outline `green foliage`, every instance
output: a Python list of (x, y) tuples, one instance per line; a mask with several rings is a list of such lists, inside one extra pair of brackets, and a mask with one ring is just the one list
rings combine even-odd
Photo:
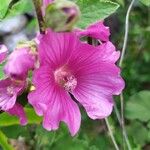
[(127, 102), (126, 109), (126, 117), (130, 119), (139, 119), (141, 121), (146, 121), (146, 122), (150, 120), (150, 114), (149, 116), (150, 112), (150, 91), (142, 91), (138, 93), (137, 93), (130, 97), (129, 101)]
[(0, 7), (0, 21), (3, 17), (4, 18), (5, 15), (8, 9), (9, 3), (10, 5), (11, 0), (3, 0), (3, 2), (1, 2)]
[(4, 64), (0, 64), (0, 79), (3, 79), (4, 78), (3, 65)]
[(150, 0), (140, 0), (140, 2), (149, 7), (150, 5)]
[(0, 6), (0, 20), (5, 19), (3, 18), (15, 16), (21, 14), (32, 11), (33, 8), (32, 1), (28, 0), (3, 0), (3, 2)]
[[(0, 113), (0, 125), (1, 127), (15, 125), (21, 124), (19, 122), (19, 120), (16, 116), (12, 116), (6, 113), (2, 113), (1, 115)], [(42, 118), (37, 116), (34, 111), (33, 109), (29, 108), (25, 108), (25, 110), (28, 120), (28, 124), (37, 124), (41, 123)]]
[(8, 139), (2, 131), (0, 129), (0, 145), (2, 146), (3, 150), (14, 150), (14, 148), (8, 143)]
[(146, 128), (145, 128), (143, 124), (137, 121), (135, 121), (132, 123), (133, 124), (127, 127), (128, 135), (132, 138), (133, 142), (136, 146), (137, 148), (137, 146), (140, 147), (144, 146), (147, 142), (150, 142), (149, 134), (150, 130), (149, 130)]
[(99, 20), (103, 20), (104, 19), (113, 13), (118, 9), (119, 5), (116, 3), (110, 1), (100, 0), (77, 0), (77, 4), (79, 5), (81, 12), (81, 18), (79, 22), (77, 24), (78, 27), (83, 28), (87, 27), (90, 24)]

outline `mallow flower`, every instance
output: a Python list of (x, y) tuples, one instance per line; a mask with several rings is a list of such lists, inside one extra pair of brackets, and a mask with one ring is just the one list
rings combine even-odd
[(0, 45), (0, 63), (2, 63), (5, 59), (7, 55), (8, 51), (7, 47), (4, 45)]
[(21, 80), (25, 80), (27, 77), (28, 72), (29, 70), (33, 70), (36, 64), (37, 56), (36, 47), (34, 42), (32, 41), (30, 42), (26, 42), (25, 44), (21, 44), (8, 56), (6, 65), (4, 67), (4, 71), (6, 75), (12, 78)]
[(104, 42), (109, 41), (110, 32), (109, 27), (105, 26), (103, 21), (97, 21), (97, 22), (90, 25), (85, 29), (84, 30), (78, 29), (77, 28), (76, 32), (79, 37), (83, 37), (85, 36), (93, 38), (102, 41), (100, 42)]
[(98, 46), (97, 47), (81, 42), (75, 32), (56, 33), (48, 29), (45, 34), (40, 36), (39, 41), (40, 41), (38, 47), (40, 64), (39, 68), (34, 71), (33, 80), (33, 85), (35, 86), (35, 90), (29, 93), (28, 97), (29, 103), (33, 106), (35, 110), (38, 115), (43, 116), (43, 125), (45, 129), (50, 130), (55, 130), (59, 128), (59, 123), (62, 121), (66, 123), (73, 137), (78, 131), (80, 127), (81, 120), (81, 116), (78, 104), (79, 103), (84, 107), (88, 115), (92, 119), (101, 119), (105, 118), (110, 115), (113, 109), (113, 95), (117, 95), (121, 93), (121, 92), (124, 87), (124, 82), (120, 75), (120, 70), (115, 64), (119, 56), (119, 54), (111, 42), (108, 42)]
[(27, 79), (29, 70), (35, 69), (34, 68), (36, 63), (37, 55), (35, 44), (32, 40), (31, 42), (26, 42), (18, 45), (16, 49), (7, 57), (5, 66), (4, 67), (5, 79), (0, 80), (0, 110), (7, 112), (10, 114), (18, 116), (20, 118), (20, 122), (23, 126), (24, 125), (27, 123), (27, 119), (22, 105), (17, 102), (18, 95), (19, 97), (27, 87)]
[(12, 115), (16, 115), (20, 118), (20, 122), (23, 126), (24, 125), (27, 123), (27, 119), (22, 106), (18, 103), (16, 102), (17, 100), (17, 96), (21, 94), (25, 88), (26, 84), (24, 81), (20, 81), (14, 80), (10, 78), (5, 78), (7, 79), (0, 80), (0, 110), (7, 112)]

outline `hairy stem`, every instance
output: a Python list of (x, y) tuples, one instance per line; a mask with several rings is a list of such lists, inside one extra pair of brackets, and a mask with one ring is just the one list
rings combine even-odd
[(41, 1), (39, 0), (32, 0), (35, 8), (37, 18), (39, 27), (39, 30), (41, 34), (44, 34), (44, 30), (43, 26), (44, 22), (41, 10)]
[[(126, 16), (125, 25), (125, 30), (124, 41), (122, 51), (121, 57), (119, 62), (119, 66), (122, 67), (123, 62), (124, 58), (127, 45), (128, 38), (129, 26), (129, 18), (132, 7), (135, 0), (132, 0), (128, 8)], [(131, 146), (129, 141), (128, 138), (125, 127), (124, 116), (124, 99), (123, 94), (122, 92), (120, 96), (121, 104), (121, 122), (123, 137), (126, 142), (128, 149), (131, 150)]]
[(105, 118), (105, 121), (110, 135), (112, 141), (116, 150), (119, 150), (119, 146), (118, 146), (112, 131), (111, 128), (110, 124), (107, 118)]

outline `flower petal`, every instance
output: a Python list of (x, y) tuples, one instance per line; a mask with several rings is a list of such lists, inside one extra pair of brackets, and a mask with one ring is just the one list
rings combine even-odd
[(72, 52), (75, 48), (76, 40), (77, 38), (75, 34), (73, 33), (57, 33), (53, 32), (50, 30), (48, 30), (44, 36), (40, 38), (40, 43), (38, 49), (39, 49), (40, 63), (43, 64), (43, 63), (46, 64), (48, 63), (52, 68), (54, 68), (66, 63), (68, 58), (69, 58)]
[(44, 117), (43, 126), (48, 130), (54, 130), (58, 129), (60, 121), (64, 121), (67, 124), (72, 136), (74, 136), (78, 131), (80, 126), (81, 118), (80, 111), (76, 103), (71, 99), (67, 93), (64, 93), (64, 91), (60, 91), (54, 95), (54, 97), (51, 102), (50, 102), (48, 106), (48, 109), (45, 113)]
[(23, 106), (18, 103), (16, 103), (12, 108), (7, 111), (9, 114), (18, 116), (20, 119), (20, 124), (22, 125), (26, 125), (27, 123), (27, 118), (23, 108)]
[(59, 124), (60, 121), (64, 121), (68, 126), (72, 135), (77, 134), (75, 133), (79, 130), (80, 124), (80, 120), (81, 120), (80, 116), (80, 112), (78, 107), (76, 103), (72, 101), (72, 100), (68, 94), (55, 83), (54, 82), (54, 76), (51, 74), (53, 73), (50, 68), (50, 67), (45, 65), (36, 70), (34, 74), (34, 82), (36, 89), (36, 90), (30, 93), (29, 92), (28, 98), (29, 102), (34, 108), (37, 114), (41, 116), (42, 114), (44, 117), (43, 125), (46, 129), (51, 130), (55, 130), (58, 128)]
[[(37, 113), (37, 114), (45, 116), (44, 117), (43, 124), (44, 128), (45, 128), (50, 131), (50, 130), (54, 130), (58, 129), (60, 121), (64, 121), (67, 124), (72, 136), (74, 136), (77, 132), (79, 130), (81, 119), (80, 111), (77, 105), (70, 97), (67, 93), (58, 87), (54, 87), (53, 90), (51, 87), (48, 94), (48, 92), (45, 92), (45, 96), (42, 91), (37, 90), (30, 93), (28, 97), (29, 98), (29, 102), (32, 104), (35, 109)], [(42, 96), (40, 96), (41, 94), (42, 92)]]
[(97, 39), (103, 41), (109, 41), (110, 31), (109, 32), (109, 27), (106, 27), (103, 23), (103, 21), (98, 21), (100, 22), (97, 22), (91, 25), (84, 30), (82, 31), (77, 31), (77, 33), (80, 37), (87, 36)]
[[(112, 95), (116, 95), (120, 94), (120, 93), (124, 87), (124, 82), (120, 76), (120, 69), (114, 64), (110, 61), (110, 62), (104, 59), (105, 57), (101, 56), (99, 52), (100, 51), (95, 51), (94, 49), (90, 50), (90, 46), (92, 48), (90, 45), (86, 46), (87, 52), (81, 51), (77, 54), (76, 53), (75, 59), (73, 57), (69, 64), (71, 66), (75, 72), (75, 76), (77, 79), (77, 85), (76, 89), (72, 92), (75, 97), (85, 108), (89, 116), (93, 119), (99, 119), (107, 117), (111, 113), (113, 106)], [(79, 58), (77, 62), (76, 58)]]
[(0, 80), (0, 109), (4, 111), (6, 111), (10, 109), (14, 106), (16, 102), (17, 96), (18, 95), (21, 93), (25, 86), (25, 83), (23, 82), (17, 83), (9, 78), (7, 78), (3, 80)]
[(116, 51), (116, 49), (114, 45), (109, 41), (105, 43), (104, 43), (97, 47), (99, 51), (100, 54), (99, 54), (101, 57), (102, 61), (113, 63), (114, 63), (119, 59), (120, 55), (120, 51)]
[(29, 54), (29, 49), (27, 48), (19, 48), (21, 49), (17, 49), (11, 53), (11, 54), (8, 58), (8, 60), (4, 68), (4, 70), (7, 75), (16, 79), (16, 78), (18, 79), (22, 79), (26, 78), (27, 73), (29, 70), (34, 68), (35, 61), (35, 57), (30, 52)]
[(8, 51), (7, 47), (4, 45), (0, 45), (0, 63), (2, 63), (5, 59), (7, 55)]

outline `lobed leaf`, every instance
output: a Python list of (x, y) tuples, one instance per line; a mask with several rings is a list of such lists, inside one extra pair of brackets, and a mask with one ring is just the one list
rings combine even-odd
[(80, 8), (81, 14), (81, 18), (79, 22), (77, 24), (78, 27), (83, 28), (87, 27), (90, 24), (95, 22), (99, 20), (102, 20), (114, 13), (119, 7), (119, 4), (109, 1), (101, 0), (77, 0), (77, 2), (76, 2)]

